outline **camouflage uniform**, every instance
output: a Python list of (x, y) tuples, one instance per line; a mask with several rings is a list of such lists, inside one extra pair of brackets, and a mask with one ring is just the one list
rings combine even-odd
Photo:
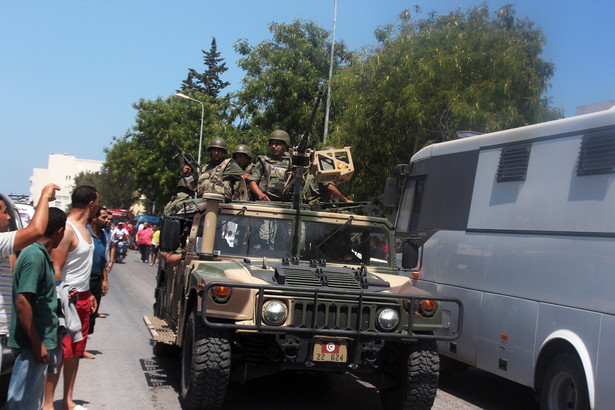
[(227, 200), (231, 200), (231, 192), (228, 186), (225, 186), (223, 179), (223, 173), (228, 164), (231, 159), (224, 159), (219, 164), (215, 164), (211, 161), (204, 167), (199, 177), (197, 192), (199, 197), (203, 197), (204, 193), (217, 193), (223, 195)]
[(305, 177), (303, 190), (302, 193), (302, 201), (307, 204), (314, 205), (324, 202), (331, 202), (331, 195), (328, 189), (329, 183), (325, 184), (321, 183), (317, 183), (313, 174), (307, 174)]
[(255, 181), (258, 185), (260, 190), (268, 196), (273, 201), (278, 201), (289, 200), (292, 193), (292, 189), (289, 195), (284, 196), (283, 191), (285, 182), (288, 176), (289, 158), (288, 154), (284, 154), (283, 160), (275, 160), (267, 156), (260, 155), (257, 161), (253, 168), (249, 181)]
[(233, 158), (231, 160), (223, 173), (223, 180), (225, 185), (231, 192), (231, 200), (248, 201), (252, 199), (252, 193), (248, 186), (248, 182), (242, 176), (247, 173), (251, 175), (254, 164), (250, 164), (244, 169), (241, 168)]
[(167, 216), (172, 214), (178, 211), (178, 204), (185, 199), (191, 197), (195, 191), (190, 188), (190, 183), (186, 182), (186, 178), (181, 178), (178, 183), (176, 187), (176, 194), (172, 197), (170, 202), (166, 204), (163, 211), (163, 215)]

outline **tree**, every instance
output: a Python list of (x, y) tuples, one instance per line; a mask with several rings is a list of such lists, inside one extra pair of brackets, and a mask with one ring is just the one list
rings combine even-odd
[(549, 101), (542, 97), (554, 72), (554, 65), (541, 59), (544, 36), (530, 21), (516, 19), (511, 6), (504, 6), (490, 18), (487, 6), (483, 5), (464, 12), (457, 11), (441, 16), (430, 14), (428, 18), (412, 20), (408, 9), (400, 13), (400, 24), (380, 27), (375, 33), (380, 45), (372, 49), (365, 49), (362, 56), (357, 56), (350, 67), (342, 69), (334, 83), (334, 103), (341, 114), (332, 128), (331, 142), (340, 146), (352, 145), (356, 172), (350, 187), (357, 199), (366, 200), (379, 193), (386, 177), (396, 163), (407, 162), (412, 154), (426, 144), (456, 138), (456, 131), (467, 130), (487, 132), (529, 124), (560, 117), (561, 111), (548, 108)]
[[(267, 134), (278, 128), (288, 131), (292, 138), (299, 136), (304, 132), (310, 114), (313, 101), (317, 91), (322, 90), (328, 75), (330, 57), (330, 42), (327, 40), (329, 33), (312, 21), (303, 22), (297, 19), (293, 24), (273, 23), (268, 26), (274, 38), (262, 42), (255, 46), (251, 46), (246, 39), (241, 39), (235, 43), (235, 50), (244, 57), (238, 61), (238, 66), (247, 72), (243, 80), (243, 88), (237, 95), (237, 113), (242, 127), (258, 127), (260, 134)], [(336, 43), (335, 63), (336, 67), (344, 63), (349, 56), (342, 41)], [(321, 125), (323, 116), (322, 110), (315, 123)]]
[(188, 76), (182, 83), (181, 92), (189, 91), (202, 94), (206, 94), (213, 99), (217, 99), (221, 91), (231, 83), (223, 82), (220, 77), (228, 69), (220, 56), (221, 55), (217, 50), (217, 46), (215, 37), (213, 37), (209, 53), (202, 49), (204, 64), (207, 68), (203, 73), (198, 73), (195, 69), (189, 68)]
[(95, 187), (99, 194), (100, 204), (108, 208), (118, 208), (129, 209), (137, 199), (135, 196), (134, 181), (130, 175), (123, 178), (114, 178), (113, 174), (108, 168), (104, 168), (101, 172), (89, 173), (81, 172), (75, 178), (75, 186), (88, 185)]
[[(181, 176), (181, 159), (177, 156), (178, 150), (173, 141), (183, 150), (190, 153), (197, 159), (201, 116), (201, 105), (178, 98), (171, 97), (166, 99), (159, 98), (153, 101), (143, 99), (132, 105), (137, 110), (136, 125), (123, 138), (116, 140), (111, 150), (107, 151), (107, 166), (113, 169), (113, 177), (132, 176), (139, 195), (146, 196), (145, 208), (161, 210), (176, 192), (176, 186)], [(257, 137), (250, 132), (239, 133), (236, 128), (219, 119), (216, 105), (210, 103), (207, 94), (190, 94), (191, 98), (202, 101), (205, 109), (203, 133), (201, 167), (208, 161), (207, 146), (210, 140), (218, 137), (226, 139), (230, 147), (242, 142), (250, 144), (250, 139)]]

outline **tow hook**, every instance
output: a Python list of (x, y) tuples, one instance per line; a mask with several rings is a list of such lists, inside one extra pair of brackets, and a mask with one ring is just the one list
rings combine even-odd
[(286, 359), (291, 360), (295, 360), (298, 354), (300, 346), (300, 341), (297, 337), (288, 336), (282, 341), (280, 341), (280, 346), (284, 354)]

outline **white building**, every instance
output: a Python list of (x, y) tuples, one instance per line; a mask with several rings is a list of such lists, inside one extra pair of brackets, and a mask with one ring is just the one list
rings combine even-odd
[(50, 183), (55, 183), (62, 189), (56, 193), (56, 201), (49, 204), (67, 211), (71, 203), (71, 194), (74, 188), (74, 179), (80, 172), (98, 172), (102, 171), (104, 161), (81, 159), (65, 154), (49, 154), (48, 169), (36, 168), (33, 169), (33, 174), (31, 178), (30, 195), (30, 200), (37, 205), (42, 190), (44, 186)]

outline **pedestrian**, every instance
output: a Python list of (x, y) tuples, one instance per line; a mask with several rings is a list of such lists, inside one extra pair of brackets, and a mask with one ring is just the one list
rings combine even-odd
[(158, 225), (154, 225), (153, 227), (151, 245), (151, 261), (150, 266), (154, 266), (154, 265), (156, 261), (158, 252), (160, 236), (160, 230)]
[(9, 346), (20, 350), (15, 361), (10, 381), (5, 409), (41, 409), (45, 388), (45, 374), (50, 361), (48, 352), (57, 347), (58, 339), (57, 295), (55, 281), (55, 272), (49, 252), (60, 244), (65, 232), (66, 214), (61, 210), (52, 206), (48, 211), (48, 221), (45, 232), (39, 240), (22, 251), (15, 265), (13, 281), (13, 307), (15, 314), (12, 318), (10, 327)]
[(287, 132), (283, 130), (274, 130), (269, 137), (270, 156), (259, 156), (252, 170), (251, 176), (249, 179), (249, 187), (258, 200), (269, 201), (281, 201), (290, 199), (290, 195), (284, 193), (284, 187), (288, 177), (289, 159), (287, 152), (290, 145), (290, 138)]
[(145, 222), (142, 229), (138, 230), (136, 236), (136, 240), (141, 256), (141, 262), (147, 263), (149, 260), (149, 253), (151, 245), (152, 231), (148, 222)]
[(12, 309), (12, 276), (11, 257), (16, 252), (37, 241), (44, 233), (46, 229), (48, 221), (48, 216), (49, 202), (55, 201), (55, 191), (61, 188), (54, 184), (49, 184), (43, 188), (35, 213), (27, 227), (20, 230), (9, 231), (10, 220), (11, 216), (8, 211), (10, 204), (6, 203), (0, 197), (0, 369), (2, 362), (2, 347), (7, 345)]
[[(88, 228), (94, 244), (94, 249), (92, 267), (90, 278), (90, 290), (96, 301), (96, 309), (90, 314), (88, 335), (93, 334), (96, 318), (99, 317), (99, 313), (101, 298), (107, 294), (108, 290), (108, 276), (106, 259), (107, 239), (103, 231), (107, 223), (108, 213), (105, 208), (99, 208), (97, 214), (90, 221)], [(87, 359), (94, 359), (95, 355), (86, 351), (81, 356)]]
[[(63, 340), (63, 354), (59, 369), (64, 372), (64, 391), (62, 408), (74, 409), (77, 405), (73, 400), (74, 385), (77, 375), (79, 360), (85, 350), (89, 328), (89, 314), (96, 309), (96, 301), (90, 292), (90, 276), (93, 262), (94, 244), (87, 227), (88, 222), (96, 215), (99, 207), (99, 198), (96, 189), (90, 186), (78, 186), (71, 195), (72, 208), (67, 219), (67, 224), (64, 237), (59, 246), (52, 251), (51, 255), (56, 273), (56, 280), (62, 280), (71, 287), (77, 289), (78, 297), (76, 309), (81, 321), (83, 339), (75, 343), (68, 334)], [(53, 409), (53, 400), (60, 373), (55, 374), (48, 373), (46, 379), (44, 409)]]
[[(102, 231), (105, 236), (106, 241), (107, 245), (106, 244), (105, 258), (107, 262), (106, 271), (107, 269), (107, 275), (110, 273), (113, 267), (115, 259), (115, 245), (112, 239), (112, 229), (113, 215), (108, 212), (106, 224)], [(98, 316), (99, 317), (103, 316), (100, 313)], [(102, 207), (103, 210), (107, 208)]]

